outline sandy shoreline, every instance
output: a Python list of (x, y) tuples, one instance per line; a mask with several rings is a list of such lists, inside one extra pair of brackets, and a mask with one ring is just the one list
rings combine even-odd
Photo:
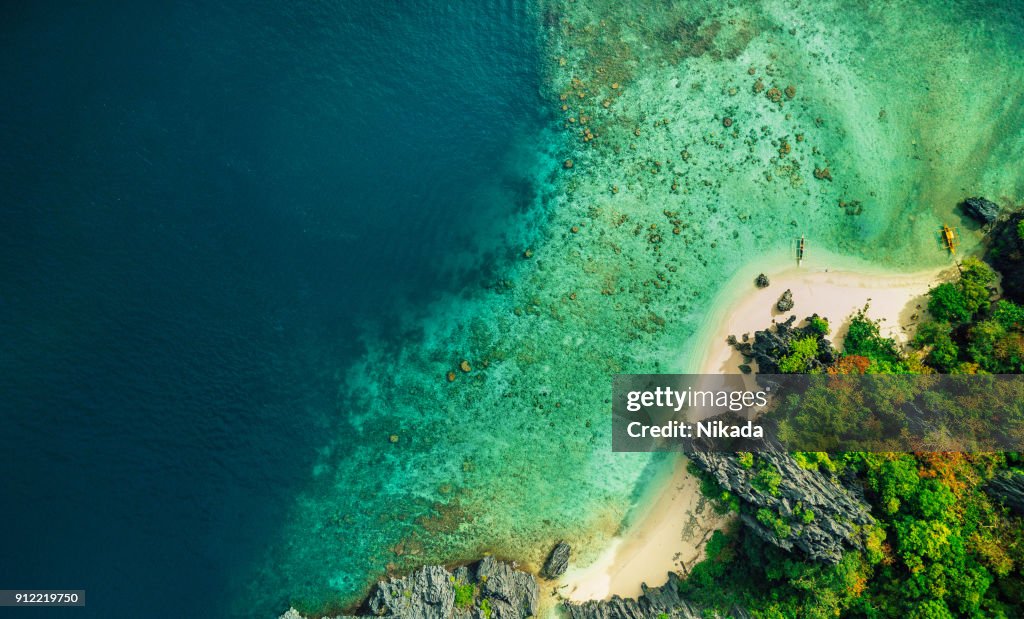
[[(868, 316), (880, 320), (883, 333), (903, 342), (926, 304), (924, 298), (929, 288), (949, 275), (952, 265), (909, 273), (886, 271), (859, 261), (819, 252), (817, 259), (797, 267), (786, 255), (758, 261), (738, 271), (709, 307), (701, 326), (678, 364), (680, 372), (710, 374), (737, 373), (743, 358), (725, 342), (728, 335), (742, 336), (797, 315), (799, 321), (815, 312), (830, 320), (833, 340), (840, 344), (851, 314), (869, 304)], [(655, 587), (664, 583), (669, 571), (684, 572), (703, 557), (703, 548), (712, 531), (726, 525), (732, 519), (717, 514), (700, 493), (698, 481), (686, 471), (686, 459), (680, 456), (672, 460), (662, 480), (653, 480), (646, 496), (637, 502), (626, 530), (611, 540), (606, 550), (590, 566), (574, 567), (555, 583), (559, 594), (573, 601), (638, 596), (643, 582)], [(773, 306), (785, 289), (792, 290), (795, 304), (792, 312), (780, 313)], [(771, 286), (757, 290), (752, 281), (761, 272), (769, 276)]]
[(638, 596), (643, 582), (655, 586), (665, 583), (669, 571), (685, 571), (702, 557), (706, 540), (714, 530), (723, 527), (729, 521), (728, 517), (715, 513), (710, 503), (700, 493), (698, 480), (686, 470), (687, 461), (682, 456), (674, 456), (663, 479), (651, 481), (647, 496), (638, 501), (631, 523), (623, 534), (612, 539), (608, 547), (593, 564), (585, 567), (571, 569), (558, 581), (559, 593), (573, 601), (606, 599), (612, 595)]
[[(792, 264), (761, 263), (737, 273), (724, 290), (741, 290), (741, 295), (727, 292), (715, 302), (682, 365), (705, 374), (737, 373), (743, 358), (725, 343), (728, 335), (743, 336), (766, 328), (774, 322), (782, 322), (795, 315), (799, 322), (814, 313), (828, 319), (832, 330), (830, 337), (838, 347), (841, 343), (853, 314), (867, 305), (867, 316), (880, 322), (881, 334), (906, 343), (927, 307), (926, 296), (928, 289), (951, 275), (955, 268), (951, 265), (908, 273), (888, 271), (831, 256), (798, 267)], [(793, 291), (794, 309), (788, 312), (778, 312), (774, 305), (786, 289)], [(770, 286), (757, 290), (752, 281), (762, 272), (769, 276)]]

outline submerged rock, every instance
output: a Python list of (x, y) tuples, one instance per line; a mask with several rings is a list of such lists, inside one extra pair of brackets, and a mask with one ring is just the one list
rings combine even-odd
[(567, 570), (571, 549), (570, 545), (564, 541), (560, 541), (552, 550), (544, 565), (541, 573), (545, 578), (552, 579), (559, 577)]
[(791, 290), (787, 289), (782, 295), (776, 304), (776, 307), (779, 312), (787, 312), (792, 310), (794, 306), (793, 296)]
[(966, 215), (984, 224), (988, 224), (994, 222), (998, 217), (1000, 209), (998, 205), (982, 197), (972, 197), (964, 200), (960, 205)]
[(1005, 471), (991, 480), (985, 487), (985, 492), (1019, 514), (1024, 514), (1024, 472), (1016, 471)]
[[(367, 619), (371, 617), (395, 619), (474, 619), (485, 616), (494, 619), (524, 619), (535, 615), (538, 607), (539, 589), (534, 577), (492, 557), (486, 557), (472, 566), (458, 568), (453, 573), (441, 566), (426, 566), (405, 577), (393, 578), (379, 584), (364, 605), (359, 614), (339, 616), (333, 619)], [(303, 617), (294, 609), (290, 609), (278, 619), (314, 619)], [(457, 600), (456, 587), (461, 590), (472, 592), (472, 600)]]
[(764, 288), (770, 285), (769, 279), (764, 273), (760, 273), (755, 280), (755, 285), (759, 288)]
[[(664, 617), (670, 617), (674, 619), (702, 619), (706, 617), (724, 617), (716, 613), (709, 615), (701, 608), (683, 599), (680, 594), (680, 577), (674, 573), (668, 573), (668, 582), (660, 587), (648, 588), (646, 584), (642, 585), (642, 595), (636, 599), (613, 596), (610, 600), (575, 603), (566, 602), (563, 606), (569, 619), (660, 619)], [(744, 619), (749, 616), (744, 610), (735, 607), (725, 617)]]
[[(779, 451), (764, 451), (757, 455), (758, 463), (744, 465), (737, 454), (721, 453), (693, 453), (688, 456), (693, 463), (742, 502), (740, 518), (744, 524), (768, 542), (788, 551), (798, 549), (814, 560), (834, 564), (839, 563), (845, 548), (858, 548), (863, 546), (862, 526), (874, 523), (866, 503), (840, 483), (839, 479), (830, 473), (803, 468), (787, 453)], [(777, 487), (769, 491), (753, 483), (762, 471), (768, 471), (777, 482)]]

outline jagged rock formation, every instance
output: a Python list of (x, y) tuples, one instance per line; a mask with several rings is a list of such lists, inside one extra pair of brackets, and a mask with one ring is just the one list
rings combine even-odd
[[(814, 560), (836, 564), (845, 549), (863, 546), (861, 527), (875, 522), (869, 513), (869, 506), (840, 484), (838, 479), (829, 473), (801, 468), (787, 452), (764, 451), (758, 454), (759, 463), (754, 466), (744, 466), (736, 454), (720, 453), (693, 453), (688, 456), (696, 465), (744, 504), (740, 517), (743, 523), (767, 541), (785, 550), (798, 549)], [(755, 486), (754, 481), (763, 466), (774, 469), (779, 480), (777, 490), (765, 491)], [(774, 521), (786, 526), (772, 526), (758, 517), (760, 510), (769, 510)], [(809, 520), (802, 517), (808, 509), (814, 514)]]
[(755, 285), (759, 288), (764, 288), (769, 286), (770, 284), (769, 278), (763, 273), (760, 273), (755, 280)]
[[(668, 573), (668, 583), (652, 589), (642, 584), (643, 592), (638, 599), (625, 599), (617, 596), (605, 601), (590, 601), (579, 604), (566, 602), (563, 606), (569, 619), (657, 619), (667, 616), (673, 619), (702, 619), (709, 616), (704, 614), (704, 610), (682, 599), (679, 592), (680, 577), (674, 573)], [(744, 610), (735, 608), (726, 616), (738, 619), (744, 619), (749, 616)], [(722, 615), (709, 615), (716, 618)]]
[[(492, 557), (486, 557), (474, 565), (458, 568), (453, 573), (440, 566), (426, 566), (403, 578), (393, 578), (379, 584), (364, 606), (364, 611), (358, 616), (340, 616), (334, 619), (367, 619), (371, 617), (395, 619), (478, 619), (485, 616), (491, 619), (524, 619), (536, 614), (539, 595), (539, 588), (534, 577)], [(279, 619), (305, 619), (295, 609), (291, 609)], [(465, 593), (461, 596), (457, 596), (457, 588)]]
[[(755, 332), (753, 340), (745, 339), (741, 343), (734, 337), (728, 341), (749, 361), (756, 361), (760, 374), (772, 374), (779, 373), (779, 363), (790, 351), (794, 341), (811, 335), (819, 336), (810, 325), (813, 320), (820, 318), (816, 313), (807, 319), (808, 326), (794, 327), (796, 316), (792, 316), (785, 321), (776, 324), (771, 328)], [(816, 357), (808, 360), (808, 371), (823, 369), (837, 359), (837, 353), (827, 338), (821, 338), (819, 342), (819, 351)]]
[(994, 478), (985, 486), (985, 490), (988, 494), (1019, 514), (1024, 514), (1024, 472), (1010, 470), (1002, 473)]
[(1002, 275), (1001, 286), (1005, 297), (1019, 303), (1024, 302), (1024, 239), (1021, 234), (1024, 221), (1024, 211), (1018, 211), (1000, 219), (996, 222), (990, 234), (991, 241), (984, 258), (990, 265)]
[(998, 217), (1000, 209), (998, 205), (982, 197), (972, 197), (964, 200), (960, 205), (966, 215), (979, 222), (985, 224), (993, 223)]
[(792, 291), (788, 288), (782, 295), (775, 306), (779, 312), (787, 312), (793, 309), (794, 305)]
[(552, 579), (562, 575), (567, 570), (571, 549), (570, 545), (564, 541), (560, 541), (552, 550), (543, 567), (541, 573), (545, 578)]

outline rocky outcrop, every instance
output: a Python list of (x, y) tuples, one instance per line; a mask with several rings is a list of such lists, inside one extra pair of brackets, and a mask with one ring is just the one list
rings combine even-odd
[(988, 263), (1002, 275), (1001, 284), (1004, 296), (1018, 303), (1024, 302), (1024, 239), (1021, 234), (1024, 221), (1024, 212), (1019, 211), (999, 219), (994, 225), (990, 234), (991, 241), (984, 258)]
[(755, 280), (756, 287), (761, 288), (769, 287), (770, 283), (769, 278), (763, 273), (760, 273)]
[[(667, 616), (673, 619), (701, 619), (707, 617), (722, 617), (717, 614), (708, 615), (700, 608), (683, 599), (680, 594), (680, 577), (674, 573), (668, 573), (668, 582), (660, 587), (652, 588), (642, 585), (642, 595), (636, 599), (613, 596), (610, 600), (600, 601), (590, 601), (579, 604), (566, 602), (564, 608), (569, 619), (660, 619)], [(744, 619), (749, 616), (744, 610), (736, 608), (724, 616)]]
[(776, 304), (776, 309), (780, 312), (788, 312), (792, 310), (794, 306), (792, 291), (788, 288), (782, 295)]
[(985, 492), (1019, 514), (1024, 514), (1024, 472), (1016, 471), (1005, 471), (991, 480), (985, 487)]
[(455, 579), (447, 570), (440, 566), (427, 566), (404, 578), (394, 579), (380, 583), (368, 602), (370, 613), (376, 616), (407, 617), (422, 617), (432, 619), (446, 619), (455, 615)]
[[(812, 335), (820, 338), (820, 333), (816, 332), (811, 325), (820, 318), (816, 313), (806, 319), (807, 325), (803, 327), (795, 327), (796, 316), (792, 316), (783, 322), (777, 323), (771, 328), (755, 332), (752, 339), (746, 338), (741, 342), (734, 337), (728, 341), (749, 361), (757, 361), (758, 371), (763, 374), (772, 374), (779, 373), (779, 363), (790, 351), (794, 341)], [(837, 353), (827, 338), (821, 337), (817, 357), (807, 360), (808, 371), (821, 370), (836, 361)]]
[[(394, 619), (478, 619), (486, 616), (492, 619), (523, 619), (535, 615), (538, 607), (539, 589), (534, 577), (492, 557), (486, 557), (474, 565), (457, 569), (451, 572), (440, 566), (426, 566), (403, 578), (393, 578), (379, 584), (364, 605), (363, 612), (355, 616), (340, 616), (334, 619), (368, 619), (372, 617)], [(279, 619), (305, 619), (295, 609), (291, 609)]]
[[(693, 453), (688, 456), (701, 470), (742, 502), (741, 521), (765, 540), (785, 550), (798, 549), (813, 560), (835, 564), (841, 559), (844, 549), (861, 547), (863, 543), (861, 527), (874, 522), (866, 503), (843, 486), (833, 474), (801, 468), (787, 452), (765, 451), (757, 454), (755, 463), (743, 463), (738, 455), (726, 453)], [(768, 488), (754, 479), (773, 479)]]
[(972, 197), (964, 200), (960, 205), (965, 214), (975, 220), (983, 224), (989, 224), (995, 221), (998, 217), (1000, 209), (998, 205), (982, 197)]
[(564, 541), (560, 541), (552, 550), (543, 567), (541, 573), (542, 576), (549, 579), (554, 579), (560, 576), (567, 570), (571, 549), (570, 545)]

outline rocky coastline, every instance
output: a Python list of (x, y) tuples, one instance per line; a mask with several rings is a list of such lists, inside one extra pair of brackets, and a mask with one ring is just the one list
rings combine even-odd
[[(745, 461), (744, 454), (698, 453), (689, 456), (697, 473), (712, 481), (739, 501), (740, 521), (760, 537), (783, 550), (801, 553), (811, 560), (836, 564), (846, 549), (863, 547), (866, 528), (875, 523), (864, 500), (831, 472), (802, 467), (788, 453), (767, 451)], [(367, 619), (374, 617), (397, 619), (526, 619), (537, 615), (541, 588), (537, 577), (513, 564), (486, 557), (476, 563), (451, 569), (436, 565), (424, 567), (407, 576), (382, 581), (354, 614), (315, 619)], [(560, 601), (565, 615), (571, 619), (641, 619), (723, 617), (748, 618), (746, 610), (735, 606), (723, 615), (700, 606), (682, 597), (679, 574), (668, 571), (666, 583), (656, 587), (642, 586), (643, 593), (635, 599), (616, 596), (606, 600), (580, 602)], [(560, 542), (553, 547), (539, 577), (552, 581), (566, 571), (572, 551), (568, 543)], [(291, 608), (278, 619), (314, 619)], [(764, 470), (779, 483), (767, 488), (757, 482)], [(1001, 485), (994, 491), (1007, 492)]]
[[(534, 576), (518, 569), (515, 564), (500, 561), (490, 557), (485, 557), (476, 563), (451, 570), (439, 565), (425, 566), (405, 577), (389, 579), (380, 583), (354, 615), (340, 615), (324, 619), (363, 619), (376, 618), (399, 619), (523, 619), (534, 616), (538, 610), (539, 588)], [(315, 619), (291, 608), (278, 619)]]
[[(452, 569), (439, 565), (425, 566), (406, 576), (380, 582), (362, 605), (352, 614), (329, 616), (304, 615), (292, 607), (278, 619), (526, 619), (535, 617), (539, 607), (540, 589), (537, 578), (533, 574), (520, 570), (516, 564), (486, 557), (473, 564)], [(569, 619), (660, 619), (667, 616), (676, 619), (699, 619), (710, 617), (745, 619), (750, 616), (738, 606), (724, 615), (713, 613), (686, 600), (680, 594), (680, 575), (669, 572), (665, 583), (657, 587), (642, 586), (642, 594), (636, 598), (623, 598), (617, 595), (608, 600), (577, 603), (563, 600), (560, 605)], [(568, 564), (571, 548), (566, 542), (559, 542), (552, 550), (541, 574), (542, 578), (551, 579), (564, 572)]]

